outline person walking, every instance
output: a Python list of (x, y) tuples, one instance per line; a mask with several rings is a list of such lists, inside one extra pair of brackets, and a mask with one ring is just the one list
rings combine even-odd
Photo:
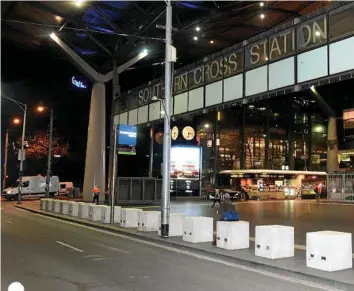
[(100, 190), (97, 185), (95, 185), (92, 191), (93, 193), (93, 198), (92, 203), (95, 203), (96, 200), (96, 204), (99, 205), (99, 200)]

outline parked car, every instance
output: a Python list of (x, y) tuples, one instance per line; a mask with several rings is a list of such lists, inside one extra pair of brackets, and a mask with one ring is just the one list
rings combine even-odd
[[(22, 198), (31, 197), (45, 197), (46, 177), (40, 176), (24, 176), (22, 179), (22, 186), (21, 188)], [(5, 199), (10, 200), (18, 200), (18, 184), (14, 187), (10, 187), (3, 190), (2, 195)], [(50, 179), (49, 191), (51, 195), (58, 194), (59, 190), (59, 180), (58, 176), (52, 176)]]
[(69, 193), (69, 189), (74, 188), (73, 182), (60, 182), (59, 185), (59, 195), (68, 195)]

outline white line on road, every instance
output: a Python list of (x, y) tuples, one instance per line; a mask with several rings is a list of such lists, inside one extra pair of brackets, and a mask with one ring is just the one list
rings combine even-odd
[(99, 255), (86, 255), (82, 257), (86, 258), (97, 258), (102, 256)]
[(103, 257), (99, 257), (101, 258), (93, 258), (93, 262), (94, 261), (107, 260), (107, 258)]
[(64, 246), (79, 252), (83, 252), (83, 250), (77, 248), (67, 244), (60, 241), (56, 241), (56, 243), (57, 243)]
[(12, 224), (12, 222), (8, 220), (4, 220), (4, 222), (11, 224)]
[(103, 245), (105, 244), (95, 243), (95, 245), (111, 250), (121, 253), (127, 254), (131, 254), (131, 252), (129, 251), (125, 251), (127, 250), (119, 249), (111, 246)]
[(70, 222), (57, 219), (53, 217), (43, 216), (45, 218), (54, 220), (74, 226), (87, 229), (94, 231), (103, 233), (122, 238), (128, 240), (156, 247), (156, 248), (165, 249), (173, 252), (178, 253), (197, 258), (204, 260), (209, 261), (236, 268), (248, 271), (259, 274), (276, 279), (294, 283), (305, 286), (316, 288), (319, 290), (332, 291), (340, 291), (341, 289), (334, 288), (323, 285), (300, 279), (297, 279), (278, 274), (279, 273), (273, 273), (266, 271), (233, 263), (210, 257), (204, 255), (200, 255), (191, 251), (187, 251), (183, 250), (177, 248), (146, 241), (140, 239), (127, 236), (91, 227)]

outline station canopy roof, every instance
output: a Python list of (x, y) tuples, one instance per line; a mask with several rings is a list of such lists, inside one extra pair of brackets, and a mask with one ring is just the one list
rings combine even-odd
[[(165, 26), (165, 1), (82, 1), (35, 1), (1, 2), (2, 14), (2, 42), (10, 42), (27, 49), (36, 50), (53, 56), (65, 58), (59, 47), (48, 37), (53, 31), (86, 61), (99, 72), (104, 73), (112, 70), (112, 56), (120, 64), (132, 58), (144, 49), (148, 49), (149, 55), (135, 66), (140, 67), (161, 65), (164, 61), (164, 43), (165, 31), (157, 26)], [(173, 43), (177, 50), (178, 61), (174, 67), (178, 68), (235, 44), (280, 24), (314, 11), (330, 4), (330, 1), (179, 1), (173, 1)]]

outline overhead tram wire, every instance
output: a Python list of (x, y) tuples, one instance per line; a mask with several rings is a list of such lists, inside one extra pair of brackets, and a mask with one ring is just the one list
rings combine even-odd
[[(78, 28), (68, 27), (64, 27), (63, 26), (62, 31), (64, 30), (78, 32), (88, 32), (107, 35), (112, 35), (128, 37), (135, 38), (145, 39), (159, 41), (165, 42), (165, 39), (154, 37), (143, 36), (126, 34), (122, 33), (110, 32), (105, 32), (92, 29)], [(5, 19), (1, 19), (1, 21), (26, 25), (30, 25), (43, 27), (57, 29), (61, 27), (60, 25), (44, 24), (32, 22), (23, 21), (19, 20)]]

